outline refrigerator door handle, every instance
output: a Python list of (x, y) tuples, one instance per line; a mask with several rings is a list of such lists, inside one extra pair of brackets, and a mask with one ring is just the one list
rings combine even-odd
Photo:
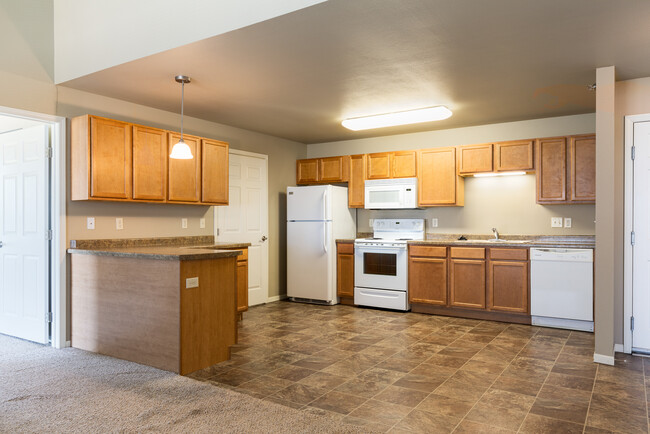
[(323, 193), (323, 218), (324, 220), (328, 220), (327, 205), (327, 191), (326, 189)]
[(327, 223), (324, 223), (323, 228), (323, 248), (325, 253), (329, 252), (328, 251), (327, 246)]

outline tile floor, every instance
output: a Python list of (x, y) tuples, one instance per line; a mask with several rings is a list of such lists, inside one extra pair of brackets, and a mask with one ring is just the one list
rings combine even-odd
[(230, 360), (190, 375), (195, 378), (304, 411), (331, 417), (378, 432), (490, 432), (555, 433), (648, 432), (648, 409), (646, 391), (650, 391), (650, 359), (617, 354), (616, 367), (593, 364), (593, 334), (587, 333), (483, 321), (342, 306), (318, 306), (282, 301), (252, 308), (245, 313), (239, 329), (239, 341)]

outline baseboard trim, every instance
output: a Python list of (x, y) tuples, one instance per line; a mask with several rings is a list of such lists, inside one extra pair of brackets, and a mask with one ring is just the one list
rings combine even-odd
[(615, 344), (614, 346), (614, 350), (615, 352), (619, 352), (623, 353), (625, 352), (624, 347), (624, 345), (620, 344)]
[(279, 301), (287, 298), (287, 296), (285, 295), (276, 295), (278, 296), (268, 297), (267, 299), (267, 303), (269, 303)]
[(594, 353), (594, 355), (593, 359), (595, 363), (597, 363), (609, 365), (613, 366), (615, 364), (614, 361), (614, 356), (610, 356)]

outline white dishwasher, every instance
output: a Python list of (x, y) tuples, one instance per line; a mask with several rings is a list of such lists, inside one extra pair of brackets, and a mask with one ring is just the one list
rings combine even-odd
[(594, 331), (593, 314), (593, 249), (538, 248), (530, 248), (531, 264), (531, 319), (533, 325), (588, 331)]

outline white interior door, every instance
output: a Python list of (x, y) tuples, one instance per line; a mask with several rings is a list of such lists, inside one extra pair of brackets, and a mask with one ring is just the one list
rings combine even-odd
[(634, 328), (632, 336), (632, 348), (644, 351), (650, 351), (650, 122), (636, 122), (634, 126), (634, 136), (635, 158), (633, 164), (633, 185), (634, 195), (633, 228), (635, 235), (635, 242), (633, 248), (633, 297), (632, 301), (633, 305)]
[(0, 158), (1, 178), (0, 199), (1, 208), (0, 217), (0, 240), (2, 244), (0, 251), (0, 333), (6, 334), (41, 343), (48, 343), (48, 321), (45, 316), (48, 311), (49, 271), (48, 242), (46, 236), (49, 220), (48, 190), (49, 182), (49, 163), (46, 153), (49, 142), (49, 126), (43, 125), (0, 134)]
[(215, 206), (215, 221), (217, 240), (227, 242), (247, 242), (252, 244), (248, 249), (249, 297), (249, 306), (268, 302), (268, 199), (268, 159), (266, 155), (247, 153), (234, 150), (229, 153), (229, 206)]

